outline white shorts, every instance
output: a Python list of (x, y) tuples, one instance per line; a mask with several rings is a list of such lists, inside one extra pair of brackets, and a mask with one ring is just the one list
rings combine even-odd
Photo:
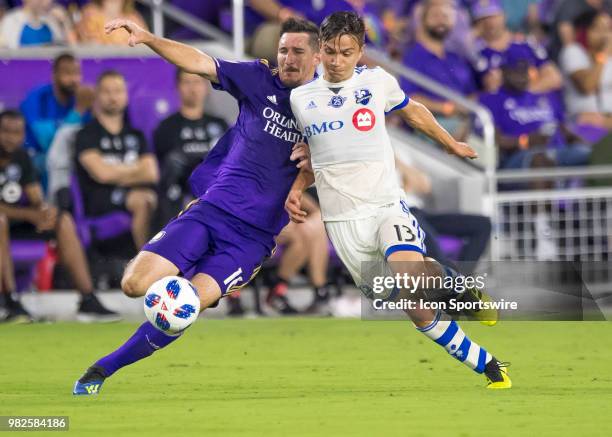
[[(350, 273), (356, 285), (368, 298), (372, 298), (376, 277), (383, 277), (392, 275), (386, 261), (389, 255), (397, 251), (415, 251), (426, 255), (426, 248), (424, 243), (425, 234), (403, 200), (399, 200), (395, 203), (381, 208), (378, 215), (367, 218), (343, 221), (331, 221), (325, 223), (327, 232), (337, 254)], [(393, 290), (385, 290), (387, 295)]]

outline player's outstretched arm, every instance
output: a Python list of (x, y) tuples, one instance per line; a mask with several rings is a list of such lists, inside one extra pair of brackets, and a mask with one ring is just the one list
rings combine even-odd
[(186, 72), (200, 75), (213, 82), (218, 82), (214, 58), (191, 46), (164, 38), (160, 38), (129, 20), (123, 19), (116, 19), (110, 21), (105, 24), (105, 32), (109, 34), (120, 29), (125, 29), (129, 34), (128, 44), (133, 47), (138, 44), (145, 44), (162, 57)]
[(409, 125), (418, 130), (442, 145), (449, 154), (454, 154), (460, 157), (466, 157), (472, 159), (478, 158), (478, 154), (468, 145), (454, 139), (443, 127), (439, 125), (432, 113), (423, 105), (416, 101), (411, 99), (409, 103), (399, 111), (401, 116)]

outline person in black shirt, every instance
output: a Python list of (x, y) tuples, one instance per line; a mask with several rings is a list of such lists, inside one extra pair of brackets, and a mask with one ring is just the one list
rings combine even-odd
[(154, 134), (154, 148), (160, 167), (161, 174), (160, 183), (160, 198), (159, 219), (160, 223), (166, 223), (180, 211), (190, 191), (187, 180), (194, 168), (205, 158), (220, 136), (227, 130), (228, 126), (223, 119), (204, 114), (206, 98), (209, 92), (209, 83), (201, 76), (184, 72), (179, 69), (176, 76), (176, 81), (180, 102), (180, 109), (160, 123)]
[(129, 212), (132, 217), (131, 234), (136, 247), (139, 250), (147, 241), (152, 214), (157, 205), (157, 196), (153, 188), (158, 181), (158, 169), (155, 157), (148, 148), (143, 134), (128, 124), (125, 117), (128, 100), (126, 83), (122, 75), (114, 71), (107, 71), (98, 78), (96, 88), (95, 118), (77, 133), (75, 144), (77, 175), (82, 194), (86, 216), (96, 217), (120, 210)]
[(7, 320), (32, 319), (13, 294), (15, 290), (15, 282), (12, 262), (10, 256), (9, 239), (56, 240), (60, 261), (70, 274), (75, 286), (82, 293), (78, 311), (78, 318), (83, 321), (104, 320), (118, 320), (117, 314), (104, 308), (93, 293), (93, 285), (83, 248), (78, 238), (72, 216), (67, 212), (58, 210), (44, 201), (41, 187), (31, 158), (22, 147), (25, 137), (25, 122), (23, 117), (18, 111), (8, 110), (0, 113), (0, 225), (2, 237), (0, 241), (0, 303), (8, 312)]

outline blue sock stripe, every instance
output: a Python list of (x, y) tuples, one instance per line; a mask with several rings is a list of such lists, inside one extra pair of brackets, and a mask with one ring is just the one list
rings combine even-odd
[(455, 355), (456, 357), (459, 361), (463, 362), (467, 359), (471, 343), (471, 342), (467, 336), (465, 336)]
[(480, 347), (480, 349), (477, 366), (474, 370), (479, 373), (483, 373), (485, 368), (485, 362), (487, 354), (486, 350), (484, 348)]
[(453, 320), (448, 327), (441, 337), (435, 340), (435, 342), (444, 347), (451, 341), (459, 329), (457, 323)]
[(441, 317), (441, 310), (437, 310), (437, 311), (436, 315), (434, 319), (430, 324), (423, 328), (416, 328), (421, 332), (426, 332), (434, 328), (438, 323)]

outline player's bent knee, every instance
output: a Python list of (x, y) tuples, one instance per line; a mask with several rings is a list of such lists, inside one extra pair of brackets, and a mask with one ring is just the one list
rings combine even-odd
[(121, 287), (125, 295), (132, 298), (143, 296), (146, 292), (148, 288), (151, 284), (147, 279), (140, 275), (130, 272), (126, 272), (123, 276), (121, 283)]

